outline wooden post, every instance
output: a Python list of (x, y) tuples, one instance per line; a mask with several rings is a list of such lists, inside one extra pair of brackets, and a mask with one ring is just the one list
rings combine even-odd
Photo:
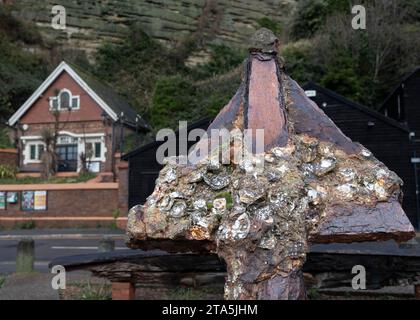
[(99, 252), (110, 252), (114, 251), (115, 247), (115, 242), (112, 238), (105, 236), (100, 240), (99, 245)]
[(420, 285), (419, 283), (414, 285), (415, 297), (416, 300), (420, 300)]
[(135, 287), (133, 283), (129, 282), (112, 282), (112, 300), (134, 300), (135, 296)]

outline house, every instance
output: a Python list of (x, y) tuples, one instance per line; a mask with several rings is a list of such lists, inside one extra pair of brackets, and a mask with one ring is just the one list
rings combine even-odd
[[(132, 207), (138, 204), (144, 203), (146, 199), (153, 191), (155, 186), (155, 182), (159, 175), (159, 173), (163, 166), (157, 161), (156, 156), (157, 150), (165, 141), (155, 141), (129, 152), (122, 157), (122, 160), (128, 161), (128, 168), (129, 172), (128, 181), (128, 206)], [(188, 135), (193, 129), (202, 129), (206, 130), (212, 121), (212, 118), (206, 118), (193, 123), (187, 126), (187, 131)], [(195, 141), (188, 141), (188, 149), (195, 144)], [(175, 132), (176, 141), (178, 141), (179, 131)], [(177, 155), (180, 155), (179, 148), (177, 148)]]
[[(86, 162), (89, 170), (95, 172), (110, 172), (114, 170), (114, 156), (116, 151), (121, 150), (124, 139), (128, 134), (133, 133), (145, 132), (149, 130), (148, 124), (110, 87), (76, 66), (63, 61), (16, 112), (11, 117), (8, 121), (8, 125), (14, 129), (14, 138), (19, 152), (19, 172), (40, 172), (42, 167), (41, 157), (46, 145), (44, 137), (46, 128), (56, 136), (56, 153), (58, 157), (58, 171), (65, 172), (78, 172)], [(87, 157), (87, 161), (82, 159), (83, 154)]]
[(419, 180), (412, 162), (412, 158), (415, 153), (416, 146), (410, 138), (410, 128), (407, 124), (388, 117), (367, 107), (351, 101), (332, 91), (312, 83), (308, 83), (303, 87), (307, 94), (334, 122), (343, 132), (346, 135), (354, 141), (358, 141), (374, 153), (376, 158), (381, 161), (390, 169), (397, 173), (404, 182), (403, 189), (404, 196), (403, 201), (403, 208), (413, 225), (419, 228), (420, 224), (419, 200), (417, 196), (417, 192), (419, 184)]

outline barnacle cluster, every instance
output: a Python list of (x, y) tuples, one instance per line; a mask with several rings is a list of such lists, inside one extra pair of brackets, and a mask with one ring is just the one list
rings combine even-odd
[(256, 284), (278, 277), (286, 278), (301, 268), (305, 260), (311, 235), (316, 233), (326, 214), (327, 209), (344, 201), (369, 207), (392, 198), (398, 198), (402, 181), (362, 146), (359, 154), (349, 155), (330, 143), (318, 140), (305, 134), (292, 135), (286, 147), (276, 147), (262, 154), (250, 155), (237, 163), (223, 165), (211, 156), (194, 165), (181, 165), (178, 158), (169, 158), (166, 165), (161, 171), (154, 191), (143, 206), (134, 207), (129, 214), (128, 230), (130, 237), (138, 239), (166, 239), (209, 240), (216, 244), (216, 252), (227, 262), (228, 274), (225, 290), (226, 299), (258, 299), (261, 292), (255, 289)]

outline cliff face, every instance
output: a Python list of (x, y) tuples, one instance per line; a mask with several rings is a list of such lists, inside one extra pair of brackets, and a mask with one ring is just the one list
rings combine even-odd
[[(105, 41), (119, 42), (127, 32), (130, 24), (136, 23), (151, 36), (169, 45), (175, 45), (190, 36), (198, 36), (202, 42), (211, 43), (227, 43), (231, 46), (242, 46), (247, 38), (259, 27), (259, 20), (266, 19), (282, 26), (286, 25), (295, 6), (297, 0), (151, 0), (27, 0), (8, 0), (14, 15), (27, 21), (35, 22), (44, 36), (53, 40), (64, 48), (81, 49), (87, 52), (89, 57)], [(51, 10), (54, 5), (63, 5), (66, 9), (67, 19), (67, 28), (63, 30), (56, 30), (51, 27), (52, 14)]]

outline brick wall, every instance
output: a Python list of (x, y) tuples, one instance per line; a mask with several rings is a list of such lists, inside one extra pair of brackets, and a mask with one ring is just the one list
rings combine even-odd
[(18, 153), (17, 149), (0, 149), (0, 165), (18, 166)]
[[(14, 185), (0, 185), (0, 191), (17, 191), (19, 194), (18, 204), (7, 204), (7, 210), (0, 210), (0, 227), (12, 227), (21, 222), (33, 220), (37, 227), (88, 227), (107, 226), (115, 222), (113, 218), (113, 214), (115, 210), (119, 209), (119, 192), (117, 183), (91, 183), (87, 184), (76, 184)], [(47, 211), (21, 211), (21, 192), (26, 190), (30, 191), (41, 190), (48, 190)], [(126, 216), (126, 212), (120, 209), (120, 217)]]
[(128, 182), (128, 176), (129, 172), (128, 167), (128, 163), (127, 161), (123, 161), (118, 158), (117, 161), (117, 174), (119, 187), (118, 194), (119, 209), (121, 214), (126, 216), (128, 212), (129, 208), (128, 207), (128, 196), (129, 192), (128, 187), (129, 187)]

